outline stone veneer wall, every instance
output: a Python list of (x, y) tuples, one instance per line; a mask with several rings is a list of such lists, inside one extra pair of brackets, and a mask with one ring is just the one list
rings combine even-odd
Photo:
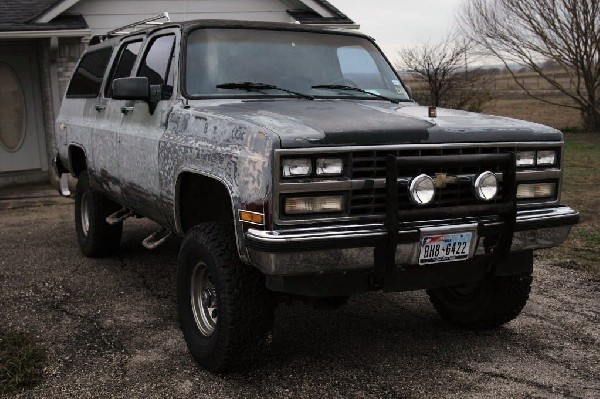
[(80, 57), (83, 52), (87, 47), (87, 43), (82, 42), (80, 38), (59, 39), (59, 46), (57, 64), (58, 70), (59, 92), (61, 102), (75, 68)]
[(55, 120), (59, 110), (54, 107), (53, 79), (57, 79), (58, 95), (59, 101), (61, 103), (76, 65), (81, 55), (88, 45), (79, 38), (63, 38), (59, 40), (58, 52), (55, 56), (56, 69), (57, 73), (53, 73), (50, 44), (50, 39), (40, 39), (37, 44), (37, 48), (40, 78), (44, 126), (46, 142), (46, 151), (48, 159), (49, 171), (48, 175), (51, 183), (57, 185), (57, 176), (54, 175), (51, 165), (51, 161), (54, 156), (56, 151), (55, 130)]

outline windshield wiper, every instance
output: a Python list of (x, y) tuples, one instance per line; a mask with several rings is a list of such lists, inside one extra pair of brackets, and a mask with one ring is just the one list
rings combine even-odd
[(362, 89), (356, 87), (344, 85), (329, 85), (318, 85), (310, 86), (314, 89), (322, 89), (341, 90), (345, 90), (358, 92), (366, 94), (386, 100), (396, 104), (397, 104), (401, 101), (399, 100), (388, 97), (375, 93)]
[(273, 85), (259, 82), (232, 82), (228, 83), (217, 84), (216, 88), (223, 89), (232, 89), (252, 91), (273, 90), (277, 90), (285, 92), (294, 95), (298, 97), (303, 98), (310, 100), (314, 100), (314, 97), (310, 95), (290, 90)]

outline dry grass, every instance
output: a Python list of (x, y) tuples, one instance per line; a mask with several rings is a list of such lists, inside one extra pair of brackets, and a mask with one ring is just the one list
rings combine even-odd
[(600, 175), (600, 133), (573, 134), (565, 134), (565, 167), (561, 202), (572, 207), (581, 213), (581, 223), (574, 227), (569, 238), (563, 246), (550, 250), (542, 252), (542, 256), (550, 258), (561, 264), (568, 265), (589, 271), (596, 278), (600, 277), (600, 187), (596, 181)]
[(0, 333), (0, 396), (6, 395), (24, 388), (29, 388), (35, 385), (41, 381), (47, 356), (45, 351), (35, 344), (30, 335), (18, 332), (16, 333)]
[(507, 98), (500, 98), (492, 101), (484, 106), (483, 112), (492, 115), (505, 116), (539, 123), (559, 129), (572, 128), (577, 128), (581, 126), (581, 117), (579, 111), (569, 108), (549, 104), (530, 98), (517, 99)]
[[(493, 83), (487, 88), (493, 100), (483, 105), (482, 112), (493, 115), (504, 116), (540, 123), (559, 129), (566, 129), (581, 128), (582, 124), (580, 112), (575, 109), (549, 104), (530, 97), (514, 80), (509, 74), (504, 73), (496, 75)], [(520, 83), (525, 85), (532, 93), (546, 100), (561, 104), (574, 105), (573, 101), (555, 89), (547, 82), (534, 73), (525, 72), (516, 74)], [(422, 93), (427, 91), (427, 86), (424, 81), (408, 75), (403, 80), (409, 84), (415, 93)], [(558, 72), (549, 74), (565, 87), (575, 89), (566, 74)]]

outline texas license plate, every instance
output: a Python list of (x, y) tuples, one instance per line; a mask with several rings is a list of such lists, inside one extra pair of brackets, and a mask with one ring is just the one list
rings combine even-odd
[(463, 233), (457, 233), (425, 236), (421, 238), (420, 244), (419, 265), (447, 262), (467, 260), (469, 257), (473, 232), (465, 232)]

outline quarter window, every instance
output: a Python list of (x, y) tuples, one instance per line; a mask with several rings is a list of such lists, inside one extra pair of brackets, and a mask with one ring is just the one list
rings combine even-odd
[(108, 80), (105, 90), (105, 97), (110, 98), (112, 97), (112, 82), (116, 79), (130, 76), (137, 57), (140, 51), (142, 44), (142, 40), (137, 40), (139, 41), (130, 42), (123, 45), (115, 61), (111, 76)]
[(67, 90), (67, 98), (73, 98), (87, 97), (92, 98), (97, 97), (99, 93), (103, 77), (112, 53), (112, 48), (107, 48), (88, 53), (84, 55), (73, 76)]
[(137, 76), (143, 77), (147, 77), (150, 85), (161, 85), (162, 99), (167, 99), (171, 98), (173, 91), (173, 70), (172, 65), (174, 54), (175, 35), (166, 35), (155, 38), (150, 44), (149, 49), (142, 60)]

